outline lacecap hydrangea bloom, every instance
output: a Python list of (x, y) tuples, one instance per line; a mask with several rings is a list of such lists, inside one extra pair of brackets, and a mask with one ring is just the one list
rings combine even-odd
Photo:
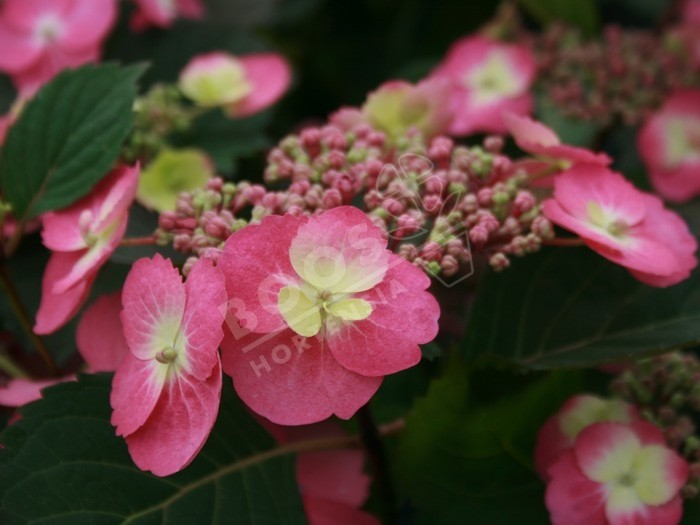
[(664, 207), (663, 202), (657, 196), (638, 190), (621, 175), (599, 165), (579, 164), (554, 179), (554, 197), (544, 202), (543, 208), (545, 216), (554, 223), (579, 235), (585, 244), (604, 257), (628, 269), (634, 277), (651, 286), (664, 287), (679, 283), (688, 277), (697, 264), (697, 242), (680, 216)]
[(169, 475), (182, 469), (190, 463), (201, 449), (215, 422), (219, 407), (222, 379), (218, 347), (222, 337), (223, 314), (221, 308), (226, 302), (223, 275), (208, 260), (201, 260), (194, 266), (185, 283), (170, 261), (157, 255), (152, 259), (141, 259), (135, 263), (126, 279), (122, 295), (123, 310), (121, 317), (129, 350), (115, 373), (111, 394), (112, 422), (118, 435), (125, 437), (131, 457), (139, 468), (150, 471), (159, 476)]
[(580, 432), (572, 449), (566, 452), (549, 470), (550, 481), (547, 487), (546, 502), (553, 525), (678, 525), (682, 515), (682, 501), (679, 493), (688, 478), (689, 469), (686, 461), (666, 446), (662, 431), (644, 420), (627, 425), (613, 422), (595, 423)]
[(647, 167), (651, 182), (656, 192), (668, 200), (676, 202), (684, 202), (700, 195), (700, 90), (686, 90), (677, 92), (668, 98), (661, 108), (650, 117), (641, 129), (638, 138), (638, 150)]
[(413, 366), (421, 360), (420, 345), (430, 341), (437, 335), (439, 307), (433, 296), (426, 291), (431, 281), (421, 270), (386, 249), (387, 242), (382, 233), (363, 212), (353, 207), (342, 206), (311, 217), (270, 216), (231, 235), (217, 264), (225, 274), (230, 307), (227, 332), (222, 345), (222, 359), (225, 372), (232, 376), (235, 389), (246, 404), (256, 412), (278, 424), (297, 425), (320, 421), (334, 414), (349, 419), (378, 389), (384, 376)]
[(97, 60), (101, 52), (101, 47), (116, 19), (118, 3), (114, 0), (6, 0), (0, 4), (0, 70), (11, 76), (18, 89), (25, 94), (31, 94), (63, 69), (82, 65)]

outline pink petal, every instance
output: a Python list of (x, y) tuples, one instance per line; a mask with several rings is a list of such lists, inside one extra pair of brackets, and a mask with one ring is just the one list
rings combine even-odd
[(218, 361), (210, 377), (205, 381), (200, 381), (184, 373), (169, 381), (163, 389), (159, 400), (145, 424), (134, 433), (126, 437), (129, 452), (136, 465), (143, 470), (150, 471), (157, 476), (168, 476), (185, 468), (197, 455), (204, 445), (215, 423), (219, 408), (222, 382), (221, 368)]
[[(40, 60), (43, 53), (41, 48), (33, 43), (30, 35), (19, 31), (9, 26), (4, 20), (0, 18), (0, 49), (5, 50), (12, 50), (12, 52), (4, 52), (0, 53), (0, 71), (10, 74), (16, 74), (33, 66), (36, 62)], [(0, 13), (0, 17), (4, 16)]]
[(122, 217), (127, 215), (130, 207), (135, 198), (140, 174), (140, 164), (132, 167), (121, 166), (113, 170), (97, 184), (91, 193), (93, 210), (96, 224), (93, 226), (96, 230), (101, 231)]
[(120, 316), (121, 308), (121, 291), (108, 295), (104, 295), (97, 299), (83, 314), (78, 324), (76, 334), (76, 343), (83, 358), (92, 372), (110, 372), (116, 370), (129, 350), (123, 332)]
[(42, 282), (42, 293), (41, 302), (36, 317), (34, 332), (38, 334), (50, 334), (62, 327), (75, 315), (88, 296), (96, 274), (87, 275), (72, 288), (62, 293), (54, 293), (55, 283), (73, 268), (80, 256), (80, 252), (70, 252), (66, 253), (56, 252), (51, 255), (46, 267)]
[(77, 0), (5, 0), (0, 13), (0, 18), (15, 29), (31, 32), (35, 29), (38, 20), (43, 16), (50, 15), (60, 20)]
[(272, 53), (253, 54), (238, 58), (245, 69), (246, 78), (253, 86), (252, 92), (242, 101), (229, 106), (227, 110), (230, 116), (239, 118), (249, 116), (264, 109), (278, 101), (288, 89), (291, 81), (291, 70), (287, 61), (280, 55)]
[(357, 508), (365, 502), (369, 493), (370, 478), (364, 473), (365, 455), (361, 450), (335, 450), (300, 454), (297, 460), (297, 478), (300, 490), (303, 495), (341, 503)]
[(556, 413), (550, 417), (541, 428), (538, 434), (535, 451), (535, 464), (537, 471), (541, 478), (548, 482), (549, 479), (548, 470), (563, 454), (573, 446), (573, 440), (569, 439), (561, 430), (559, 424), (560, 413)]
[[(141, 359), (152, 359), (161, 348), (154, 348), (160, 337), (175, 337), (183, 318), (186, 301), (186, 292), (180, 274), (169, 259), (164, 259), (160, 254), (156, 254), (153, 259), (144, 258), (137, 261), (133, 266), (126, 279), (122, 294), (123, 309), (121, 317), (127, 342), (132, 353)], [(167, 334), (162, 331), (167, 330)]]
[(43, 243), (46, 247), (53, 251), (59, 251), (66, 252), (86, 249), (87, 245), (78, 226), (80, 215), (83, 209), (71, 207), (67, 209), (59, 211), (53, 211), (45, 213), (41, 216), (42, 226), (42, 230), (41, 234)]
[(275, 423), (286, 425), (300, 425), (318, 422), (335, 414), (344, 419), (348, 419), (369, 400), (379, 387), (382, 379), (361, 376), (342, 367), (319, 338), (304, 338), (289, 330), (264, 335), (251, 333), (236, 338), (227, 329), (221, 346), (224, 371), (232, 377), (235, 389), (243, 401), (254, 411)]
[(177, 7), (168, 8), (171, 3), (167, 0), (134, 0), (138, 6), (139, 17), (151, 24), (163, 28), (169, 27), (177, 16)]
[(607, 525), (676, 525), (680, 523), (683, 512), (683, 505), (681, 497), (677, 496), (666, 505), (656, 506), (643, 506), (637, 509), (629, 511), (617, 511), (610, 509), (606, 510), (607, 520)]
[(526, 94), (513, 98), (503, 98), (493, 102), (485, 103), (478, 101), (472, 94), (455, 91), (455, 101), (456, 113), (450, 129), (451, 133), (460, 136), (476, 133), (505, 133), (507, 130), (502, 117), (504, 111), (519, 115), (527, 115), (533, 111), (534, 101), (530, 94)]
[(362, 511), (356, 509), (346, 504), (322, 499), (304, 496), (302, 499), (307, 518), (309, 525), (380, 525), (380, 521), (373, 516)]
[(128, 351), (113, 377), (110, 401), (113, 410), (110, 423), (116, 427), (116, 434), (122, 436), (130, 436), (145, 424), (154, 410), (163, 390), (163, 379), (158, 373), (158, 366), (164, 366), (154, 359), (141, 360)]
[(65, 13), (64, 20), (66, 30), (61, 36), (59, 43), (61, 47), (70, 52), (77, 52), (82, 51), (86, 48), (97, 48), (107, 36), (116, 21), (117, 13), (117, 5), (114, 0), (92, 0), (87, 2), (83, 1), (73, 2), (70, 9)]
[(547, 486), (545, 501), (553, 525), (608, 525), (605, 514), (605, 490), (604, 486), (594, 482), (585, 477), (577, 465), (575, 454), (571, 451), (567, 451), (549, 470), (550, 481)]
[(210, 376), (214, 367), (219, 363), (218, 348), (223, 336), (223, 325), (226, 309), (227, 297), (223, 273), (212, 265), (211, 261), (201, 258), (194, 266), (188, 276), (185, 284), (186, 296), (186, 304), (182, 326), (182, 330), (187, 339), (187, 372), (202, 382)]
[(77, 52), (71, 52), (57, 46), (53, 46), (45, 49), (40, 59), (27, 68), (13, 75), (13, 81), (24, 98), (31, 98), (38, 90), (43, 85), (64, 69), (76, 68), (89, 63), (93, 63), (98, 61), (100, 54), (100, 48), (90, 48)]
[(278, 301), (279, 290), (291, 280), (295, 279), (296, 274), (289, 260), (289, 247), (299, 228), (307, 219), (288, 216), (266, 216), (260, 224), (247, 226), (230, 236), (225, 245), (223, 253), (217, 263), (219, 268), (224, 272), (227, 292), (231, 298), (229, 305), (230, 311), (239, 318), (246, 329), (258, 332), (272, 332), (287, 326), (279, 312)]
[(508, 131), (513, 137), (517, 145), (523, 150), (529, 152), (532, 145), (544, 146), (545, 147), (559, 145), (560, 141), (555, 132), (545, 125), (526, 116), (518, 115), (511, 112), (505, 111), (502, 116), (503, 121), (506, 126)]
[[(632, 449), (639, 449), (640, 441), (632, 427), (614, 422), (600, 422), (585, 428), (577, 437), (574, 450), (578, 466), (587, 478), (594, 480), (603, 477), (608, 473), (611, 463), (619, 454), (625, 454)], [(606, 480), (598, 479), (598, 481), (608, 481)]]
[(43, 380), (12, 379), (4, 387), (0, 387), (0, 406), (11, 407), (20, 407), (38, 399), (42, 397), (41, 392), (44, 388), (61, 383), (75, 380), (75, 376), (71, 375), (60, 378)]
[(204, 17), (205, 13), (205, 6), (202, 0), (177, 0), (178, 11), (181, 17), (191, 19), (200, 19)]
[(425, 273), (399, 256), (392, 255), (387, 273), (383, 281), (371, 290), (356, 296), (371, 303), (373, 309), (370, 317), (364, 320), (345, 323), (337, 332), (329, 331), (327, 335), (329, 348), (340, 364), (349, 370), (368, 376), (384, 376), (413, 366), (421, 360), (420, 344), (428, 343), (437, 336), (440, 307), (433, 296), (425, 291), (430, 285), (430, 280)]

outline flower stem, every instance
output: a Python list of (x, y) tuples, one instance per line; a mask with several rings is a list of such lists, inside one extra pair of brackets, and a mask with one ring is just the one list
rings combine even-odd
[(542, 241), (544, 245), (552, 246), (569, 247), (576, 247), (585, 246), (583, 239), (578, 237), (574, 238), (557, 238), (545, 241)]
[(119, 245), (123, 247), (140, 246), (146, 246), (155, 244), (155, 240), (153, 236), (147, 236), (145, 237), (127, 238), (122, 240)]
[(360, 429), (360, 436), (365, 449), (367, 453), (374, 476), (384, 507), (385, 523), (396, 523), (397, 519), (396, 514), (396, 497), (394, 491), (387, 459), (383, 444), (382, 445), (380, 430), (377, 426), (371, 413), (368, 405), (364, 405), (357, 413), (357, 418)]
[(15, 379), (26, 379), (30, 376), (7, 355), (3, 353), (0, 353), (0, 370), (4, 372), (9, 376)]
[(55, 376), (59, 375), (59, 370), (48, 350), (44, 342), (38, 335), (34, 333), (31, 320), (9, 275), (5, 266), (0, 265), (0, 281), (7, 294), (8, 300), (17, 318), (37, 351), (45, 363), (51, 374)]

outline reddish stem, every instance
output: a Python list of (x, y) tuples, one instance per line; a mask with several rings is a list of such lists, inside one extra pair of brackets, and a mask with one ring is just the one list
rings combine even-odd
[(152, 236), (143, 237), (129, 238), (124, 239), (120, 242), (120, 246), (130, 247), (133, 246), (146, 246), (155, 244), (155, 238)]

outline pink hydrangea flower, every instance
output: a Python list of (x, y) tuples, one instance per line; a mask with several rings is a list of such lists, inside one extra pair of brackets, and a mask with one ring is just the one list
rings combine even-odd
[(697, 264), (696, 252), (697, 242), (680, 216), (664, 207), (659, 197), (638, 190), (622, 176), (601, 166), (578, 164), (554, 179), (554, 196), (543, 203), (544, 215), (554, 223), (581, 236), (584, 243), (604, 257), (626, 268), (639, 280), (652, 286), (664, 287), (676, 284), (688, 277)]
[(204, 258), (194, 265), (185, 283), (170, 261), (157, 255), (152, 259), (141, 259), (135, 263), (126, 279), (122, 295), (123, 310), (121, 317), (129, 350), (114, 375), (111, 395), (112, 421), (118, 435), (125, 437), (131, 457), (139, 468), (164, 476), (180, 471), (192, 461), (206, 441), (217, 416), (221, 391), (221, 368), (218, 349), (222, 336), (223, 315), (221, 307), (225, 308), (226, 298), (223, 274)]
[(501, 116), (508, 131), (513, 137), (519, 148), (561, 168), (565, 169), (576, 163), (586, 163), (607, 166), (613, 161), (609, 156), (603, 153), (597, 154), (585, 148), (562, 144), (556, 133), (547, 126), (528, 117), (515, 114), (506, 110)]
[(202, 0), (135, 0), (137, 6), (137, 10), (132, 17), (130, 24), (133, 31), (141, 31), (153, 26), (161, 28), (169, 28), (177, 18), (198, 19), (202, 19), (205, 13), (205, 7)]
[(126, 230), (128, 210), (134, 199), (138, 182), (139, 168), (121, 167), (114, 170), (95, 186), (91, 193), (66, 209), (44, 214), (42, 237), (45, 246), (53, 252), (46, 268), (42, 285), (42, 298), (34, 331), (42, 334), (51, 333), (65, 324), (75, 313), (87, 297), (91, 284), (99, 270), (118, 246)]
[(667, 448), (661, 431), (653, 425), (645, 421), (639, 421), (628, 425), (611, 422), (596, 423), (583, 430), (576, 439), (574, 447), (565, 453), (549, 470), (550, 479), (546, 494), (546, 503), (553, 525), (677, 525), (682, 517), (682, 503), (679, 491), (688, 479), (689, 469), (687, 462), (674, 451)]
[[(362, 450), (343, 449), (302, 453), (297, 456), (296, 476), (304, 507), (310, 525), (380, 525), (378, 519), (360, 509), (369, 497), (370, 478), (364, 471), (366, 457)], [(344, 436), (345, 432), (337, 422), (326, 421), (312, 425), (295, 427), (284, 427), (272, 424), (265, 420), (260, 423), (282, 444), (300, 441)]]
[(261, 53), (236, 57), (225, 52), (213, 52), (208, 54), (196, 56), (191, 60), (181, 73), (179, 83), (182, 92), (200, 106), (207, 107), (223, 107), (229, 116), (239, 118), (249, 116), (262, 110), (278, 101), (287, 90), (291, 81), (291, 69), (287, 61), (280, 55), (272, 53)]
[(427, 139), (447, 132), (454, 117), (453, 104), (451, 99), (452, 85), (449, 80), (442, 78), (432, 78), (421, 81), (415, 85), (404, 81), (394, 80), (384, 83), (376, 90), (370, 94), (360, 110), (353, 108), (343, 108), (331, 116), (330, 122), (349, 130), (363, 122), (369, 123), (373, 128), (383, 131), (395, 139), (406, 135), (407, 131), (412, 128), (419, 129)]
[(633, 406), (616, 399), (607, 400), (596, 396), (583, 394), (575, 396), (567, 400), (559, 411), (548, 419), (542, 427), (538, 435), (535, 451), (535, 462), (538, 472), (543, 479), (548, 479), (547, 472), (550, 466), (558, 460), (564, 452), (573, 447), (576, 438), (583, 429), (595, 423), (605, 421), (613, 421), (627, 424), (640, 419), (638, 412)]
[(449, 78), (452, 82), (455, 117), (451, 127), (451, 132), (456, 135), (465, 135), (478, 132), (502, 133), (507, 130), (502, 119), (502, 112), (507, 110), (520, 115), (532, 113), (533, 101), (530, 89), (536, 74), (536, 62), (530, 49), (526, 45), (501, 43), (483, 36), (471, 36), (462, 39), (453, 44), (442, 62), (431, 75), (440, 78)]
[(317, 422), (335, 414), (347, 420), (377, 391), (383, 376), (414, 366), (421, 358), (419, 345), (430, 341), (436, 336), (439, 306), (427, 289), (431, 282), (422, 271), (386, 249), (387, 241), (366, 215), (356, 208), (342, 206), (312, 217), (270, 216), (233, 234), (227, 241), (219, 263), (225, 274), (230, 303), (229, 330), (222, 344), (223, 368), (233, 379), (236, 390), (249, 407), (275, 423), (293, 425)]
[(78, 324), (76, 332), (76, 344), (81, 355), (92, 372), (113, 372), (118, 368), (128, 351), (128, 346), (124, 334), (120, 314), (122, 309), (121, 302), (121, 290), (117, 292), (99, 297), (82, 315)]
[(647, 167), (653, 187), (662, 197), (675, 202), (684, 202), (700, 195), (700, 90), (689, 90), (676, 93), (665, 102), (661, 109), (651, 116), (641, 129), (638, 138), (638, 150)]
[(11, 76), (22, 94), (30, 94), (62, 70), (95, 61), (99, 58), (102, 44), (116, 20), (117, 8), (115, 0), (5, 0), (0, 7), (0, 70)]

